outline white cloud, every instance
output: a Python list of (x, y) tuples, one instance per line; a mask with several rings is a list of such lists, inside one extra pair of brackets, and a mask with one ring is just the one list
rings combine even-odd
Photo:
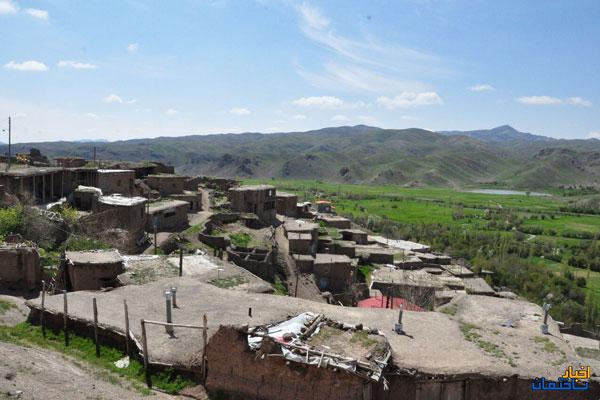
[(99, 116), (93, 113), (90, 112), (88, 113), (83, 114), (84, 117), (96, 120), (99, 119)]
[(491, 85), (489, 84), (478, 84), (468, 88), (468, 90), (476, 92), (488, 91), (492, 91), (496, 89)]
[(127, 51), (131, 53), (137, 52), (139, 50), (139, 46), (138, 43), (130, 43), (126, 48)]
[(516, 100), (521, 103), (531, 105), (544, 105), (561, 104), (564, 102), (560, 99), (555, 97), (547, 96), (526, 96), (524, 97), (520, 97)]
[(292, 117), (295, 120), (303, 120), (307, 119), (306, 115), (301, 114), (297, 114)]
[(595, 132), (590, 132), (587, 136), (587, 138), (593, 139), (597, 139), (600, 140), (600, 131), (593, 131)]
[(24, 12), (33, 17), (36, 18), (44, 20), (48, 20), (48, 12), (44, 10), (37, 9), (31, 8), (29, 8), (24, 10)]
[(331, 120), (337, 122), (345, 122), (349, 120), (349, 118), (345, 115), (344, 115), (339, 114), (332, 117)]
[(246, 115), (250, 115), (251, 113), (251, 111), (245, 108), (241, 107), (235, 107), (229, 110), (230, 115), (231, 114), (241, 116)]
[(367, 104), (361, 101), (357, 102), (347, 102), (343, 100), (333, 96), (311, 96), (309, 97), (304, 97), (291, 101), (295, 106), (304, 107), (311, 107), (323, 109), (349, 109), (363, 107)]
[(17, 13), (18, 9), (16, 5), (9, 0), (5, 1), (0, 1), (0, 14), (13, 14)]
[(580, 107), (591, 107), (592, 103), (591, 102), (580, 97), (570, 97), (564, 100), (568, 104)]
[(103, 98), (103, 102), (108, 103), (106, 104), (117, 103), (121, 104), (123, 103), (123, 99), (119, 96), (115, 94), (111, 94)]
[(382, 106), (388, 109), (405, 108), (432, 105), (442, 105), (443, 101), (439, 95), (435, 92), (425, 92), (421, 93), (409, 92), (404, 92), (394, 97), (381, 96), (377, 98), (377, 103)]
[(324, 70), (317, 73), (308, 71), (298, 66), (296, 68), (297, 73), (314, 86), (325, 89), (334, 89), (353, 90), (359, 92), (386, 93), (390, 93), (407, 90), (423, 90), (426, 86), (419, 82), (400, 79), (386, 73), (353, 64), (341, 64), (334, 62), (328, 62), (324, 64)]
[(125, 103), (128, 104), (133, 104), (137, 102), (137, 100), (135, 99), (129, 99), (131, 100), (126, 100)]
[(402, 115), (401, 118), (402, 120), (407, 121), (416, 121), (419, 119), (413, 116), (407, 115)]
[(312, 28), (317, 29), (322, 29), (327, 27), (330, 25), (330, 21), (320, 13), (319, 9), (316, 8), (306, 3), (304, 3), (298, 7), (298, 9), (304, 22)]
[(167, 109), (165, 113), (170, 116), (173, 116), (179, 114), (179, 111), (175, 109), (170, 108), (168, 109)]
[(23, 112), (19, 112), (14, 115), (15, 118), (23, 118), (27, 117), (27, 114)]
[(322, 88), (360, 92), (369, 91), (380, 94), (404, 91), (423, 91), (428, 89), (425, 84), (404, 77), (428, 75), (445, 76), (450, 72), (443, 66), (439, 58), (426, 53), (398, 45), (379, 42), (376, 38), (362, 31), (357, 38), (338, 34), (332, 26), (334, 22), (322, 14), (318, 8), (305, 4), (295, 8), (298, 12), (300, 29), (305, 36), (320, 48), (330, 52), (335, 58), (324, 63), (322, 68), (317, 70), (300, 67), (300, 62), (296, 67), (296, 72), (314, 86)]
[(93, 69), (97, 68), (97, 66), (93, 64), (74, 61), (68, 60), (60, 60), (57, 65), (60, 67), (64, 67), (76, 69)]
[(21, 71), (40, 72), (48, 71), (48, 67), (44, 63), (37, 61), (33, 61), (29, 60), (31, 61), (26, 61), (21, 63), (17, 63), (13, 61), (11, 61), (3, 66), (6, 69)]

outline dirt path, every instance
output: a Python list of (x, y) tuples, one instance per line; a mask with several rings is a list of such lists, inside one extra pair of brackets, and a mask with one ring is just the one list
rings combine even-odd
[(105, 371), (91, 367), (56, 352), (37, 348), (28, 348), (8, 343), (0, 342), (0, 398), (41, 399), (149, 399), (175, 399), (180, 397), (159, 393), (151, 397), (145, 396), (131, 388), (129, 383)]

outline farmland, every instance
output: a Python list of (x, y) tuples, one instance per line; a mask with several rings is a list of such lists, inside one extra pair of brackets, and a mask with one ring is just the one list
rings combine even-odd
[[(297, 193), (300, 201), (313, 201), (317, 199), (327, 199), (332, 201), (338, 214), (348, 216), (365, 228), (399, 238), (424, 242), (436, 250), (447, 252), (455, 257), (462, 257), (472, 262), (474, 269), (497, 269), (494, 279), (495, 284), (510, 287), (533, 301), (542, 302), (546, 294), (552, 293), (566, 301), (555, 309), (554, 316), (567, 322), (580, 321), (589, 313), (598, 314), (600, 301), (600, 250), (596, 244), (600, 236), (600, 215), (568, 212), (570, 205), (580, 199), (572, 196), (562, 196), (557, 193), (545, 196), (535, 196), (523, 194), (483, 194), (436, 187), (412, 188), (389, 186), (334, 184), (303, 180), (253, 180), (252, 183), (267, 183), (275, 185), (279, 190)], [(517, 268), (521, 274), (517, 280)]]

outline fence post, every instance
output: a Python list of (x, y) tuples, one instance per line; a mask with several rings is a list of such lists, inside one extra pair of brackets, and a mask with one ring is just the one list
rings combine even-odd
[(207, 318), (205, 313), (203, 316), (203, 343), (202, 364), (202, 377), (204, 381), (206, 378), (206, 364), (207, 356), (206, 358), (207, 340)]
[(148, 388), (151, 388), (152, 386), (150, 375), (148, 367), (149, 362), (149, 358), (147, 342), (146, 328), (145, 324), (145, 320), (141, 319), (142, 340), (144, 361), (145, 380)]
[(129, 327), (129, 323), (128, 308), (126, 300), (124, 298), (124, 307), (125, 321), (126, 341), (126, 352), (127, 356), (130, 356), (129, 339), (129, 331), (130, 331)]
[(44, 320), (45, 308), (45, 281), (42, 280), (42, 291), (41, 306), (40, 321), (40, 325), (42, 330), (42, 334), (45, 339), (46, 337), (45, 324)]
[(94, 338), (96, 350), (96, 356), (100, 358), (100, 348), (98, 338), (98, 319), (97, 302), (96, 298), (93, 298), (93, 306), (94, 326)]
[(64, 305), (63, 310), (63, 320), (64, 338), (65, 346), (68, 346), (69, 342), (68, 329), (68, 316), (67, 318), (68, 313), (67, 292), (66, 290), (63, 290), (63, 301)]
[(179, 254), (179, 274), (180, 278), (182, 276), (183, 268), (183, 249), (180, 243)]

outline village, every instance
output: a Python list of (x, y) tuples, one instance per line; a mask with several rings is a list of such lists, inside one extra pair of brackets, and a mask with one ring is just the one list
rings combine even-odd
[[(598, 338), (577, 326), (567, 327), (547, 315), (553, 299), (542, 308), (501, 287), (491, 287), (490, 271), (475, 273), (468, 262), (434, 252), (425, 244), (385, 237), (335, 213), (335, 204), (325, 196), (307, 200), (267, 184), (243, 185), (235, 179), (178, 175), (173, 167), (159, 162), (107, 162), (66, 156), (51, 161), (33, 150), (25, 163), (15, 162), (0, 175), (0, 203), (5, 207), (20, 205), (40, 229), (6, 235), (0, 247), (0, 288), (3, 294), (25, 298), (29, 323), (49, 329), (87, 337), (120, 350), (144, 363), (147, 385), (152, 388), (150, 372), (169, 367), (190, 378), (209, 396), (223, 395), (229, 398), (284, 399), (430, 399), (531, 398), (531, 379), (557, 380), (569, 366), (590, 365), (592, 371), (600, 370), (600, 361), (578, 355), (576, 348), (599, 349)], [(600, 380), (592, 373), (584, 398), (597, 398), (600, 393)], [(102, 243), (98, 248), (70, 249), (68, 242)], [(51, 258), (41, 242), (52, 242), (52, 249), (62, 249)], [(573, 398), (557, 392), (548, 392), (551, 399)]]

